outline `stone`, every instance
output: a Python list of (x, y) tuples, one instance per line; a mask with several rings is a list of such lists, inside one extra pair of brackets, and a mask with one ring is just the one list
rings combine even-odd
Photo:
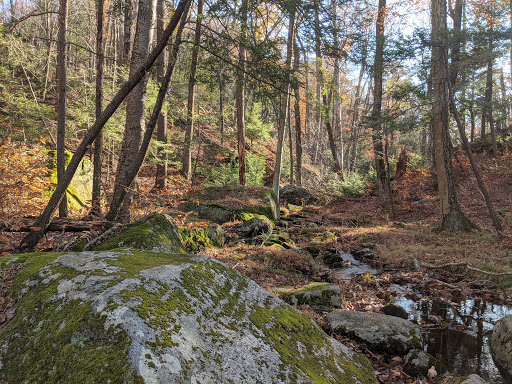
[(258, 215), (240, 225), (239, 230), (243, 235), (243, 236), (247, 238), (251, 238), (259, 235), (270, 234), (274, 226), (273, 222), (266, 217), (262, 215)]
[(332, 268), (340, 268), (344, 266), (344, 261), (341, 255), (336, 252), (329, 252), (323, 255), (323, 263)]
[(400, 355), (408, 353), (411, 349), (421, 349), (423, 345), (421, 333), (419, 326), (409, 321), (395, 317), (378, 313), (366, 312), (357, 312), (344, 310), (342, 311), (335, 311), (328, 314), (326, 327), (328, 331), (352, 338), (366, 343), (369, 348), (374, 351)]
[(410, 350), (406, 357), (404, 370), (408, 375), (418, 377), (423, 377), (427, 376), (428, 372), (431, 367), (435, 367), (436, 371), (439, 373), (444, 371), (443, 363), (437, 359), (433, 356), (421, 350), (415, 350)]
[(363, 242), (365, 243), (361, 243), (361, 247), (363, 248), (367, 248), (372, 250), (376, 248), (377, 246), (377, 244), (373, 242)]
[(405, 309), (397, 304), (390, 303), (385, 305), (385, 306), (381, 308), (381, 312), (382, 312), (387, 315), (392, 316), (393, 316), (408, 320), (409, 316), (409, 315)]
[(479, 376), (476, 374), (470, 374), (469, 376), (459, 377), (449, 376), (445, 377), (439, 381), (439, 384), (489, 384)]
[(234, 220), (235, 216), (234, 210), (226, 206), (220, 204), (212, 203), (184, 203), (179, 206), (179, 209), (186, 212), (196, 212), (198, 218), (210, 221), (219, 224), (223, 224)]
[(491, 336), (489, 340), (491, 352), (494, 360), (500, 371), (508, 380), (512, 381), (512, 315), (508, 315), (498, 321), (494, 326)]
[(313, 282), (303, 287), (296, 289), (289, 287), (279, 287), (273, 290), (276, 293), (286, 302), (292, 305), (302, 305), (306, 304), (317, 310), (332, 310), (341, 307), (343, 304), (343, 299), (340, 287), (329, 283), (321, 283)]
[(377, 257), (373, 251), (369, 248), (363, 248), (363, 249), (355, 251), (352, 254), (354, 258), (355, 259), (359, 261), (366, 259), (373, 260), (377, 258)]
[(311, 204), (319, 203), (319, 199), (315, 197), (311, 194), (307, 188), (300, 186), (286, 185), (280, 189), (280, 199), (285, 200), (289, 203), (296, 205)]
[[(90, 160), (84, 158), (81, 161), (66, 192), (68, 204), (68, 209), (73, 210), (78, 210), (89, 205), (92, 198), (93, 170), (93, 166)], [(48, 155), (51, 160), (49, 167), (52, 171), (50, 175), (50, 179), (53, 187), (51, 192), (53, 192), (57, 186), (57, 175), (56, 154), (56, 150), (45, 150), (44, 153)], [(71, 160), (73, 153), (66, 151), (65, 154), (65, 165), (67, 166)]]
[(98, 250), (110, 250), (118, 248), (133, 248), (143, 250), (152, 250), (161, 252), (178, 253), (185, 253), (187, 252), (183, 244), (180, 232), (173, 218), (165, 214), (155, 214), (138, 221), (130, 226), (120, 234), (105, 241), (93, 249)]
[[(112, 251), (53, 254), (19, 254), (14, 264), (21, 263), (25, 267), (13, 280), (13, 297), (20, 297), (15, 306), (16, 315), (0, 332), (0, 381), (19, 383), (59, 382), (64, 383), (175, 383), (179, 384), (204, 383), (349, 383), (376, 384), (377, 380), (369, 361), (328, 336), (308, 317), (266, 291), (244, 276), (210, 257), (123, 249)], [(0, 268), (10, 259), (2, 258)]]
[(226, 240), (226, 234), (220, 225), (213, 223), (206, 223), (208, 224), (186, 226), (179, 228), (179, 231), (184, 245), (189, 252), (197, 252), (207, 247), (213, 246), (216, 247), (222, 247)]

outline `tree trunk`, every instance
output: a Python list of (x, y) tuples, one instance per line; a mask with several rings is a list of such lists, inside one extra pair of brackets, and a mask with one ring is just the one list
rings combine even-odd
[(493, 112), (492, 100), (493, 92), (493, 61), (494, 63), (493, 54), (493, 42), (490, 37), (489, 44), (489, 54), (487, 66), (486, 78), (485, 101), (485, 107), (483, 112), (486, 116), (489, 125), (491, 137), (492, 151), (492, 155), (495, 156), (497, 155), (497, 145), (494, 125)]
[(379, 0), (378, 7), (378, 13), (376, 23), (376, 43), (375, 60), (373, 69), (374, 75), (373, 106), (372, 116), (374, 120), (374, 126), (372, 130), (372, 139), (375, 158), (375, 165), (380, 195), (383, 199), (383, 203), (385, 206), (389, 203), (388, 199), (389, 193), (387, 190), (388, 186), (384, 157), (383, 138), (381, 122), (382, 118), (381, 114), (382, 106), (383, 83), (384, 51), (385, 40), (384, 31), (384, 25), (386, 9), (386, 0)]
[[(95, 106), (96, 120), (100, 117), (102, 110), (103, 88), (104, 47), (103, 38), (104, 0), (97, 0), (97, 7), (96, 11), (97, 21), (96, 50), (96, 95)], [(101, 215), (101, 185), (102, 163), (103, 137), (102, 131), (100, 132), (94, 142), (94, 159), (92, 201), (92, 207), (91, 214), (99, 216)]]
[(224, 143), (225, 126), (224, 109), (224, 101), (223, 94), (225, 90), (224, 80), (222, 72), (219, 72), (219, 119), (220, 133), (221, 137), (220, 138), (221, 145), (225, 144)]
[[(157, 126), (157, 139), (160, 144), (157, 150), (157, 155), (158, 161), (156, 171), (155, 182), (154, 189), (161, 190), (165, 188), (167, 183), (168, 162), (168, 153), (166, 145), (167, 143), (167, 115), (165, 111), (163, 111), (159, 114)], [(164, 26), (164, 19), (165, 15), (164, 10), (164, 0), (157, 0), (157, 40), (160, 40), (163, 34)], [(157, 80), (159, 84), (163, 84), (165, 73), (165, 69), (167, 62), (167, 50), (164, 50), (159, 57), (157, 61)]]
[[(65, 170), (65, 149), (66, 115), (66, 60), (67, 62), (66, 54), (67, 50), (66, 43), (67, 15), (68, 13), (67, 4), (67, 0), (59, 0), (59, 9), (58, 22), (59, 26), (58, 41), (57, 76), (58, 86), (57, 124), (57, 176), (58, 184), (61, 184)], [(59, 217), (63, 218), (68, 216), (67, 197), (65, 194), (60, 202), (59, 211)]]
[(298, 47), (297, 38), (295, 34), (293, 50), (294, 55), (293, 72), (295, 76), (293, 83), (295, 103), (294, 104), (295, 135), (295, 140), (296, 168), (296, 184), (301, 187), (302, 184), (302, 142), (301, 121), (300, 98), (300, 86), (299, 79), (297, 78), (300, 68), (300, 53)]
[(124, 44), (121, 61), (122, 65), (126, 65), (129, 61), (131, 56), (131, 41), (132, 43), (131, 35), (132, 19), (133, 11), (132, 0), (124, 0), (124, 7), (123, 11), (124, 15), (124, 22), (123, 26), (124, 32), (123, 41), (124, 39)]
[(240, 39), (239, 48), (238, 69), (235, 86), (236, 100), (236, 112), (238, 151), (239, 175), (239, 184), (243, 186), (246, 185), (246, 162), (245, 139), (245, 79), (246, 57), (247, 31), (248, 5), (248, 0), (242, 0), (240, 11)]
[(193, 50), (192, 48), (191, 66), (188, 87), (187, 112), (186, 128), (183, 155), (183, 163), (182, 174), (187, 180), (191, 180), (192, 174), (192, 164), (191, 149), (193, 132), (192, 134), (194, 119), (194, 97), (196, 78), (196, 73), (198, 60), (200, 39), (201, 35), (201, 26), (203, 14), (203, 0), (198, 0), (197, 10), (198, 14), (196, 24)]
[[(158, 122), (159, 117), (163, 104), (176, 63), (178, 52), (181, 42), (183, 29), (186, 22), (189, 7), (188, 5), (183, 13), (180, 25), (177, 32), (176, 40), (173, 46), (170, 59), (164, 76), (161, 82), (154, 109), (151, 115), (138, 153), (134, 155), (134, 158), (130, 167), (126, 172), (126, 180), (127, 184), (132, 184), (136, 177), (145, 157), (155, 128)], [(119, 199), (122, 203), (128, 193), (127, 189), (121, 189)]]
[(433, 122), (435, 159), (441, 212), (441, 230), (469, 230), (474, 228), (473, 224), (465, 217), (460, 208), (457, 199), (453, 177), (451, 146), (448, 121), (449, 115), (447, 80), (445, 69), (448, 65), (447, 58), (446, 42), (444, 36), (447, 30), (446, 9), (446, 0), (432, 0), (431, 14), (432, 28), (432, 55), (433, 101)]
[[(127, 183), (127, 173), (133, 162), (133, 159), (139, 151), (145, 129), (145, 103), (147, 80), (147, 76), (145, 76), (127, 97), (126, 112), (126, 121), (123, 139), (116, 176), (113, 196), (110, 208), (106, 218), (109, 220), (119, 220), (127, 223), (130, 219), (130, 209), (133, 198), (134, 183)], [(153, 18), (153, 0), (139, 0), (138, 12), (135, 37), (130, 65), (130, 76), (133, 76), (134, 73), (147, 57), (148, 49), (151, 44), (151, 30)], [(123, 201), (119, 201), (122, 189), (128, 189), (131, 191)], [(118, 206), (122, 206), (121, 210), (116, 213), (114, 208)]]
[(287, 103), (288, 107), (287, 116), (288, 138), (289, 149), (290, 163), (290, 184), (294, 186), (294, 169), (293, 148), (292, 132), (291, 119), (291, 93), (289, 93)]
[[(286, 75), (281, 88), (283, 92), (281, 95), (281, 103), (280, 114), (278, 120), (278, 140), (276, 152), (275, 168), (273, 178), (273, 189), (277, 197), (277, 201), (279, 201), (279, 195), (281, 172), (285, 125), (287, 118), (287, 114), (289, 110), (288, 103), (289, 98), (291, 61), (293, 47), (295, 28), (295, 8), (290, 9), (288, 31), (287, 48), (285, 66)], [(277, 212), (279, 220), (279, 208)]]
[[(339, 173), (343, 178), (344, 164), (344, 145), (343, 132), (341, 124), (341, 109), (340, 86), (340, 55), (336, 51), (335, 55), (333, 75), (334, 91), (334, 110), (333, 129), (335, 133), (339, 134), (339, 146), (337, 165), (339, 169)], [(335, 49), (338, 49), (339, 45), (338, 31), (339, 25), (337, 17), (337, 0), (332, 0), (333, 14), (333, 25), (334, 29), (333, 34), (333, 41)]]
[(33, 249), (43, 235), (46, 231), (51, 219), (64, 195), (80, 163), (88, 149), (95, 139), (105, 124), (130, 92), (145, 76), (159, 55), (165, 48), (170, 37), (173, 33), (181, 17), (190, 4), (190, 0), (181, 0), (178, 5), (166, 29), (162, 38), (151, 52), (147, 59), (121, 87), (101, 115), (88, 130), (76, 150), (63, 176), (62, 184), (57, 186), (47, 205), (32, 227), (32, 231), (27, 234), (20, 243), (20, 249)]

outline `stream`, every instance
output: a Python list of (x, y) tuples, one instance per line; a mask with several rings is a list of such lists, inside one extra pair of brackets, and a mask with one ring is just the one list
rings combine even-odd
[[(394, 284), (390, 288), (398, 293), (392, 302), (403, 307), (409, 314), (409, 320), (419, 323), (424, 331), (425, 339), (425, 351), (436, 357), (445, 364), (447, 371), (457, 376), (463, 376), (475, 373), (490, 383), (497, 384), (507, 384), (494, 363), (490, 353), (488, 341), (494, 325), (501, 318), (512, 314), (512, 306), (494, 304), (480, 299), (470, 299), (457, 302), (446, 302), (430, 299), (409, 288)], [(354, 259), (351, 254), (340, 252), (347, 267), (332, 270), (334, 277), (339, 280), (349, 280), (362, 274), (375, 274), (379, 271), (364, 263)]]

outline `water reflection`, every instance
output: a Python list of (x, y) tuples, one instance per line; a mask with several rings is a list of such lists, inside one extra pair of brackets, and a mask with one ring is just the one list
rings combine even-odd
[(403, 296), (396, 298), (396, 303), (405, 308), (410, 314), (410, 319), (423, 323), (423, 327), (426, 331), (426, 351), (441, 360), (445, 365), (448, 371), (461, 376), (475, 373), (492, 383), (505, 384), (505, 380), (501, 376), (492, 359), (488, 344), (490, 333), (495, 323), (501, 318), (512, 313), (512, 309), (507, 306), (488, 303), (482, 300), (465, 300), (458, 303), (448, 303), (440, 301), (420, 300), (416, 302)]

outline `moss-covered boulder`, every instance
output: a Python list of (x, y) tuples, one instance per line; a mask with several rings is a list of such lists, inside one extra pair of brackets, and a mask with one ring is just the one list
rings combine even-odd
[(426, 377), (430, 368), (434, 365), (436, 372), (441, 373), (446, 370), (442, 362), (433, 356), (422, 350), (411, 350), (407, 355), (405, 361), (404, 372), (411, 376), (421, 377)]
[(226, 240), (226, 234), (220, 225), (213, 223), (202, 224), (198, 225), (191, 223), (191, 225), (179, 228), (179, 232), (183, 241), (183, 243), (187, 251), (195, 253), (212, 246), (217, 247), (223, 246)]
[[(68, 208), (78, 210), (88, 205), (92, 198), (93, 172), (93, 165), (89, 160), (84, 158), (80, 163), (67, 190), (67, 194)], [(57, 185), (57, 175), (56, 152), (55, 150), (46, 150), (44, 151), (49, 157), (49, 167), (52, 171), (50, 175), (51, 182), (53, 186), (51, 193), (54, 191)], [(71, 160), (73, 153), (66, 151), (65, 154), (65, 164), (68, 165)]]
[(284, 287), (278, 287), (274, 289), (274, 292), (278, 294), (284, 301), (292, 305), (302, 305), (306, 304), (312, 307), (313, 309), (322, 311), (340, 308), (343, 303), (343, 299), (340, 287), (329, 283), (312, 282), (305, 286), (300, 288)]
[(242, 275), (209, 257), (130, 250), (57, 254), (28, 254), (0, 261), (0, 268), (19, 263), (27, 264), (15, 278), (9, 295), (20, 298), (16, 305), (16, 315), (0, 332), (0, 379), (12, 383), (257, 383), (376, 383), (374, 372), (367, 359), (354, 353), (321, 331), (312, 320), (281, 301)]
[(246, 221), (239, 226), (239, 230), (245, 238), (251, 238), (260, 235), (270, 234), (274, 227), (274, 223), (269, 219), (265, 216), (261, 215), (258, 215), (247, 221)]
[(133, 248), (143, 250), (150, 250), (162, 252), (177, 253), (186, 253), (179, 230), (173, 218), (168, 215), (162, 214), (156, 214), (147, 217), (137, 222), (132, 224), (120, 234), (105, 241), (93, 249), (98, 250), (110, 250), (118, 248)]

